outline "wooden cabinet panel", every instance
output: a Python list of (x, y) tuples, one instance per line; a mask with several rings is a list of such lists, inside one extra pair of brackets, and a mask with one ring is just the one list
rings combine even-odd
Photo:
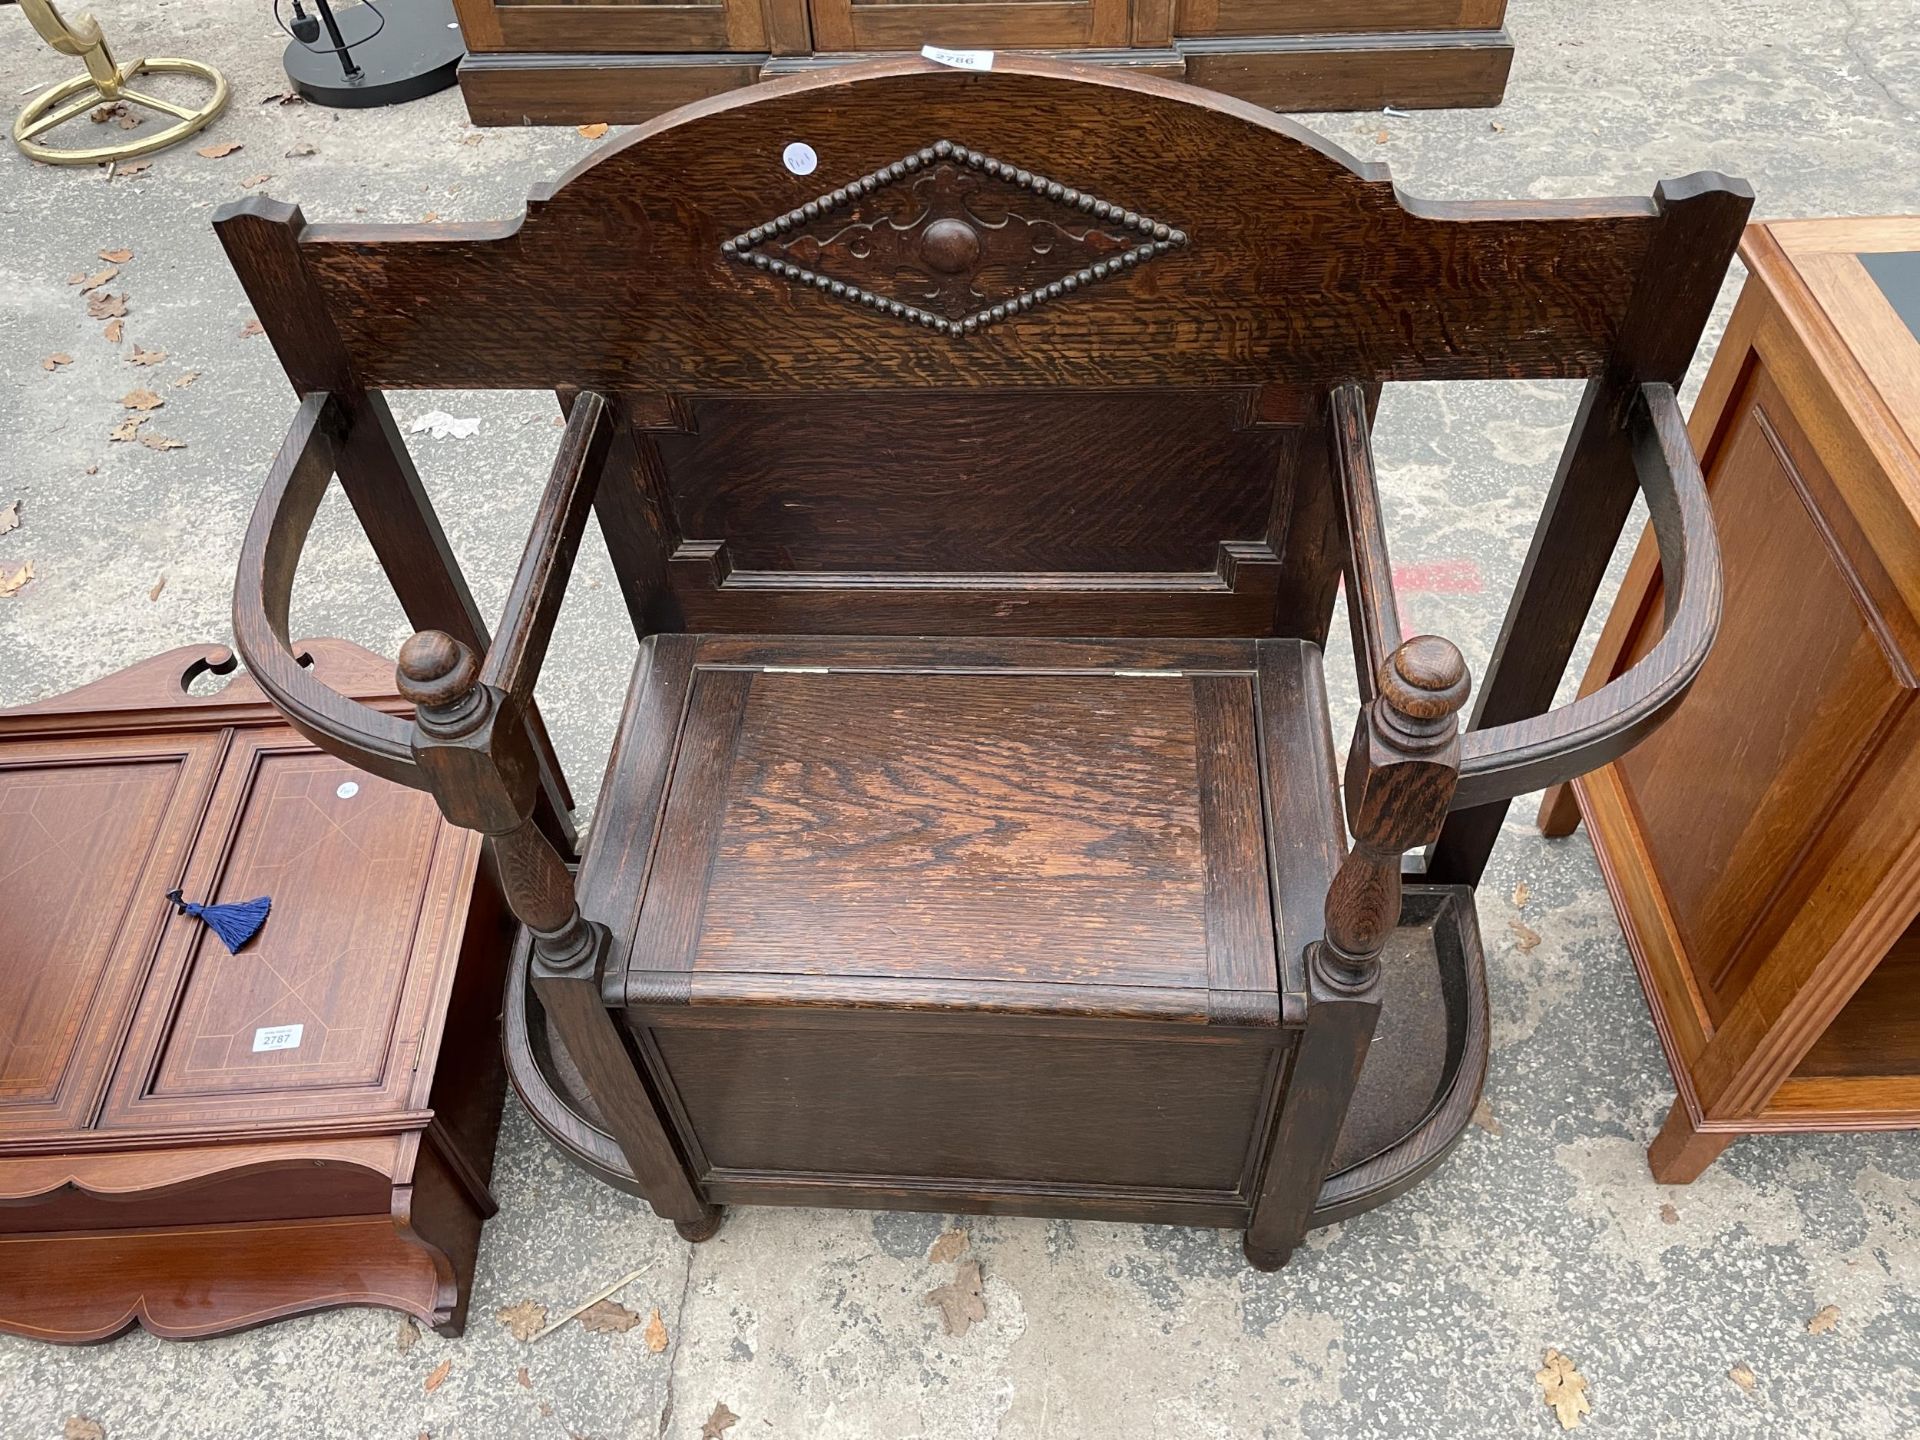
[(1131, 23), (1130, 0), (938, 0), (894, 4), (891, 0), (810, 0), (815, 46), (828, 51), (915, 50), (925, 44), (988, 48), (1055, 47), (1124, 47), (1129, 43)]
[(84, 1126), (99, 1098), (112, 1051), (150, 953), (156, 928), (151, 907), (131, 903), (170, 887), (217, 747), (201, 741), (157, 745), (103, 742), (63, 747), (58, 755), (18, 750), (0, 768), (0, 892), (5, 898), (0, 943), (12, 1003), (0, 1008), (0, 1136)]
[(259, 938), (234, 955), (197, 921), (177, 919), (147, 988), (103, 1122), (107, 1126), (168, 1124), (231, 1110), (252, 1121), (344, 1107), (403, 1108), (429, 987), (408, 981), (412, 967), (433, 964), (432, 946), (447, 918), (424, 904), (421, 877), (434, 871), (446, 830), (431, 796), (365, 775), (343, 780), (342, 764), (299, 740), (240, 739), (212, 803), (186, 889), (228, 903), (267, 894), (275, 902), (271, 921)]
[(1505, 0), (1371, 0), (1365, 4), (1342, 4), (1327, 0), (1177, 0), (1173, 29), (1176, 36), (1233, 36), (1498, 29), (1504, 21)]
[(756, 51), (769, 49), (767, 21), (761, 0), (710, 0), (706, 3), (654, 3), (650, 0), (626, 0), (617, 4), (583, 4), (565, 0), (500, 0), (491, 7), (492, 26), (497, 26), (498, 42), (487, 48), (539, 52), (607, 51), (612, 52), (693, 52)]
[[(1755, 366), (1730, 407), (1732, 419), (1710, 462), (1709, 480), (1727, 566), (1724, 617), (1718, 639), (1694, 692), (1671, 721), (1616, 765), (1640, 820), (1644, 842), (1664, 880), (1667, 903), (1695, 970), (1695, 982), (1715, 1021), (1724, 1016), (1797, 909), (1786, 881), (1824, 826), (1903, 691), (1856, 597), (1855, 589), (1809, 504), (1832, 486), (1770, 374)], [(1659, 630), (1649, 625), (1635, 650), (1650, 646)]]

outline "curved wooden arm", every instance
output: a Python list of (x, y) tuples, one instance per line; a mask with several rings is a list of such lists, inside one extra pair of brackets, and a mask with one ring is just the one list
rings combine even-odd
[(415, 723), (351, 701), (322, 683), (298, 662), (289, 642), (288, 617), (294, 575), (317, 509), (333, 476), (348, 422), (342, 408), (331, 395), (318, 391), (303, 400), (253, 512), (243, 544), (234, 597), (233, 625), (236, 645), (254, 679), (295, 728), (324, 749), (377, 776), (419, 789), (429, 786), (413, 758)]
[(1622, 755), (1665, 720), (1688, 691), (1709, 652), (1721, 615), (1722, 587), (1718, 546), (1704, 482), (1671, 386), (1644, 383), (1627, 421), (1634, 461), (1657, 541), (1665, 599), (1666, 629), (1660, 641), (1635, 666), (1600, 689), (1568, 705), (1527, 720), (1469, 733), (1462, 738), (1461, 774), (1451, 808), (1462, 809), (1504, 799), (1582, 775)]

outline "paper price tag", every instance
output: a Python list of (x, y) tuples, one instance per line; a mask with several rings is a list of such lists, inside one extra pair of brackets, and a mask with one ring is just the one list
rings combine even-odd
[(995, 51), (991, 50), (969, 50), (947, 49), (926, 44), (921, 52), (924, 58), (952, 68), (975, 71), (990, 71), (993, 67)]
[(251, 1049), (253, 1053), (258, 1053), (296, 1048), (300, 1045), (304, 1028), (303, 1024), (298, 1023), (289, 1025), (262, 1027), (255, 1030)]

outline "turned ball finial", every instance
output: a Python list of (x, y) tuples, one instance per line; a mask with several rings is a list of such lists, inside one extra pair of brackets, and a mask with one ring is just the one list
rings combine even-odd
[(1451, 642), (1439, 636), (1423, 635), (1408, 639), (1395, 650), (1381, 670), (1377, 692), (1398, 719), (1422, 730), (1441, 727), (1464, 705), (1472, 685), (1463, 656)]
[(479, 675), (479, 664), (472, 650), (466, 645), (441, 631), (428, 630), (416, 633), (404, 643), (399, 653), (397, 667), (397, 687), (401, 696), (419, 708), (442, 710), (455, 706), (472, 692)]

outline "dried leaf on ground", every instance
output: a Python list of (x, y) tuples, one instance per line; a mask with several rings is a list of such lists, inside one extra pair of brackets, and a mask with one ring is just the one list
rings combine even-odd
[(33, 561), (28, 561), (13, 571), (0, 566), (0, 598), (9, 598), (18, 594), (21, 589), (35, 578), (35, 569)]
[(428, 211), (420, 217), (422, 223), (429, 223), (436, 222), (441, 218), (438, 211)]
[(738, 1422), (740, 1417), (732, 1412), (723, 1402), (717, 1402), (712, 1413), (703, 1423), (699, 1440), (723, 1440), (724, 1432)]
[(1512, 893), (1512, 903), (1517, 908), (1524, 908), (1530, 898), (1530, 888), (1526, 881), (1517, 883)]
[(127, 113), (125, 102), (117, 101), (96, 107), (90, 112), (89, 119), (96, 124), (104, 124), (118, 116)]
[(610, 1300), (603, 1299), (583, 1311), (578, 1317), (581, 1327), (592, 1333), (625, 1333), (639, 1324), (641, 1317), (635, 1312)]
[(276, 104), (283, 106), (301, 105), (306, 103), (305, 97), (295, 90), (289, 90), (271, 94), (265, 97), (259, 102), (261, 105)]
[(0, 507), (0, 536), (5, 534), (19, 527), (19, 500), (15, 500), (4, 507)]
[(129, 248), (105, 249), (98, 252), (98, 258), (113, 264), (125, 264), (133, 258), (134, 252)]
[(139, 427), (147, 423), (149, 417), (144, 415), (130, 415), (125, 418), (109, 432), (109, 440), (115, 442), (130, 442), (137, 439)]
[(115, 118), (118, 127), (124, 130), (131, 130), (145, 123), (145, 116), (140, 114), (130, 112)]
[(643, 1336), (649, 1352), (656, 1354), (662, 1353), (668, 1348), (669, 1340), (668, 1331), (657, 1307), (650, 1312)]
[(70, 1416), (65, 1422), (62, 1434), (62, 1440), (106, 1440), (106, 1432), (103, 1426), (98, 1422), (82, 1416)]
[(149, 411), (163, 407), (165, 400), (152, 390), (142, 387), (133, 390), (121, 398), (123, 408), (140, 411)]
[(135, 177), (145, 173), (151, 168), (152, 160), (139, 160), (114, 165), (110, 171), (109, 179)]
[(163, 573), (149, 590), (149, 602), (156, 602), (167, 587), (168, 577)]
[(127, 362), (139, 366), (151, 366), (159, 363), (165, 359), (168, 352), (163, 349), (157, 350), (145, 350), (136, 343), (131, 354), (126, 357)]
[(580, 135), (589, 139), (599, 139), (606, 135), (610, 128), (609, 124), (603, 122), (582, 125), (577, 128)]
[(496, 1311), (497, 1318), (509, 1331), (515, 1339), (524, 1343), (545, 1324), (548, 1309), (544, 1305), (528, 1300)]
[(285, 158), (297, 158), (311, 156), (317, 153), (316, 147), (311, 144), (305, 143), (294, 146), (285, 152)]
[(169, 451), (187, 447), (187, 442), (171, 437), (149, 433), (139, 436), (139, 442), (145, 447), (160, 451)]
[(1505, 128), (1504, 125), (1496, 121), (1489, 121), (1490, 130), (1497, 132), (1503, 132)]
[(934, 1263), (949, 1263), (957, 1260), (967, 1247), (968, 1237), (965, 1231), (957, 1229), (944, 1233), (934, 1241), (928, 1253), (928, 1260)]
[(452, 1358), (447, 1358), (442, 1361), (427, 1377), (424, 1383), (425, 1392), (431, 1394), (443, 1385), (450, 1374), (453, 1364)]
[(242, 142), (223, 142), (200, 147), (196, 150), (197, 154), (203, 157), (213, 159), (220, 159), (244, 149)]
[(256, 317), (246, 323), (239, 333), (240, 338), (246, 338), (264, 333), (264, 327)]
[(1529, 952), (1543, 942), (1539, 933), (1518, 920), (1509, 919), (1508, 927), (1514, 935), (1517, 948), (1524, 952)]
[(1754, 1390), (1756, 1383), (1756, 1378), (1753, 1371), (1744, 1364), (1735, 1364), (1728, 1371), (1728, 1378), (1743, 1390), (1750, 1393)]
[(952, 1282), (928, 1292), (925, 1298), (926, 1303), (939, 1309), (946, 1333), (953, 1336), (964, 1336), (973, 1323), (985, 1319), (986, 1313), (982, 1291), (981, 1267), (978, 1261), (969, 1260), (960, 1265)]
[(1562, 1429), (1569, 1430), (1576, 1428), (1582, 1423), (1581, 1417), (1591, 1412), (1591, 1407), (1586, 1395), (1588, 1382), (1569, 1359), (1556, 1349), (1550, 1348), (1544, 1352), (1543, 1365), (1534, 1378), (1543, 1390), (1543, 1403), (1553, 1409)]
[(102, 334), (110, 343), (117, 344), (121, 343), (124, 333), (124, 320), (116, 318), (103, 328)]
[(433, 439), (466, 438), (476, 434), (481, 424), (479, 417), (457, 417), (443, 411), (436, 410), (416, 418), (409, 427), (410, 434), (429, 433)]
[(1671, 1225), (1679, 1223), (1680, 1211), (1670, 1202), (1664, 1202), (1660, 1208), (1659, 1215), (1663, 1224)]
[(201, 372), (195, 371), (189, 371), (178, 377), (173, 383), (173, 388), (185, 388), (193, 383), (198, 377)]
[(95, 319), (105, 319), (123, 317), (127, 314), (125, 294), (117, 295), (101, 291), (97, 291), (89, 296), (87, 310), (89, 317)]
[(1822, 1306), (1806, 1323), (1806, 1330), (1812, 1334), (1826, 1333), (1834, 1329), (1841, 1319), (1841, 1313), (1837, 1306), (1830, 1304)]
[(1503, 1134), (1503, 1126), (1496, 1116), (1488, 1100), (1483, 1096), (1477, 1103), (1471, 1117), (1474, 1124), (1491, 1134), (1497, 1136)]
[(107, 268), (83, 277), (78, 285), (82, 294), (96, 289), (115, 278), (119, 273), (119, 266), (110, 264)]
[(484, 137), (483, 133), (476, 131), (462, 137), (461, 142), (464, 145), (477, 145), (483, 142)]
[(523, 1388), (532, 1389), (532, 1383), (529, 1370), (527, 1366), (522, 1365), (517, 1368), (515, 1376), (516, 1382)]
[(1375, 138), (1375, 143), (1383, 145), (1389, 143), (1390, 139), (1390, 133), (1384, 128), (1377, 131)]
[(269, 181), (272, 177), (271, 173), (261, 172), (240, 181), (242, 188), (255, 188)]
[(421, 1337), (421, 1332), (417, 1324), (410, 1318), (403, 1318), (400, 1322), (396, 1336), (396, 1345), (399, 1351), (404, 1354), (411, 1350)]
[(51, 372), (72, 363), (71, 355), (64, 353), (56, 353), (44, 357), (41, 363), (44, 370)]

